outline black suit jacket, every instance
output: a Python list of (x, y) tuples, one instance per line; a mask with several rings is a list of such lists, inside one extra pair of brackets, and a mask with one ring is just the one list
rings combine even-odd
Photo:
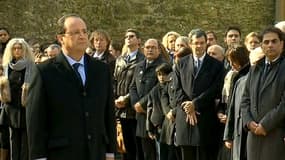
[(28, 100), (27, 113), (27, 125), (30, 155), (31, 159), (46, 157), (50, 160), (64, 160), (62, 159), (77, 160), (82, 159), (86, 160), (90, 159), (103, 160), (106, 152), (115, 152), (115, 126), (111, 79), (111, 75), (109, 71), (109, 67), (105, 64), (85, 55), (85, 62), (86, 82), (84, 88), (79, 82), (74, 71), (62, 53), (54, 58), (36, 66), (33, 73)]
[[(218, 122), (215, 109), (215, 99), (221, 90), (223, 82), (224, 68), (222, 63), (213, 58), (206, 54), (199, 72), (195, 76), (194, 71), (194, 59), (192, 55), (187, 56), (182, 59), (178, 63), (175, 68), (176, 81), (175, 81), (177, 104), (176, 122), (177, 142), (178, 145), (189, 145), (193, 146), (208, 145), (217, 143), (218, 127)], [(182, 110), (181, 103), (187, 100), (193, 101), (195, 108), (200, 114), (197, 118), (198, 118), (198, 124), (195, 126), (190, 126), (190, 124), (186, 122), (186, 113)]]

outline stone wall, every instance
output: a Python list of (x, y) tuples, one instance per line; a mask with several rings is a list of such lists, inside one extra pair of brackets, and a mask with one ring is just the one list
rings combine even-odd
[(0, 0), (0, 4), (1, 8), (0, 12), (1, 26), (8, 27), (13, 36), (29, 38), (39, 38), (45, 41), (51, 41), (54, 37), (54, 30), (57, 19), (65, 13), (76, 13), (82, 16), (87, 22), (88, 27), (91, 31), (98, 28), (107, 30), (114, 39), (122, 39), (124, 32), (127, 28), (136, 28), (141, 32), (144, 39), (152, 37), (160, 39), (168, 31), (173, 30), (185, 35), (189, 33), (191, 29), (199, 27), (205, 30), (212, 30), (218, 33), (219, 40), (222, 41), (224, 30), (230, 25), (240, 25), (243, 35), (253, 31), (259, 31), (265, 27), (274, 23), (275, 5), (275, 0), (178, 0), (180, 1), (172, 0), (55, 0)]

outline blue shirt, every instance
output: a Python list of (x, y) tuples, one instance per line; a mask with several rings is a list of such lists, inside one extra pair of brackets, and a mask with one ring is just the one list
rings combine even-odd
[(63, 54), (66, 58), (68, 62), (71, 66), (73, 69), (72, 65), (73, 67), (73, 64), (78, 63), (80, 63), (80, 66), (78, 67), (78, 71), (81, 77), (83, 85), (85, 85), (86, 79), (84, 64), (84, 57), (83, 55), (79, 61), (76, 61), (69, 56), (65, 54)]

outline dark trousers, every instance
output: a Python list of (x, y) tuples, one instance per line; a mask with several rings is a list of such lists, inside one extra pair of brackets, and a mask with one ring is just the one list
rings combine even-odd
[(198, 146), (200, 147), (194, 146), (181, 146), (182, 160), (217, 160), (217, 152), (215, 147), (203, 146), (204, 147)]
[(153, 140), (147, 137), (148, 138), (140, 138), (141, 140), (141, 144), (144, 157), (144, 160), (156, 160), (157, 158), (156, 159), (157, 155), (156, 148), (155, 140)]
[(9, 135), (9, 127), (7, 126), (2, 126), (1, 124), (0, 129), (0, 148), (5, 149), (7, 149), (8, 150), (10, 146)]
[(160, 160), (181, 160), (181, 152), (180, 148), (173, 145), (169, 145), (164, 143), (160, 143)]
[(28, 160), (28, 148), (27, 137), (27, 133), (26, 129), (13, 128), (9, 128), (10, 134), (10, 148), (11, 160)]
[(122, 127), (124, 142), (127, 153), (123, 154), (123, 160), (136, 160), (137, 147), (136, 136), (136, 120), (134, 119), (127, 119), (121, 118), (120, 120)]
[(135, 146), (137, 150), (136, 159), (137, 160), (144, 160), (144, 153), (142, 147), (142, 142), (140, 141), (142, 141), (140, 137), (136, 137), (136, 146)]

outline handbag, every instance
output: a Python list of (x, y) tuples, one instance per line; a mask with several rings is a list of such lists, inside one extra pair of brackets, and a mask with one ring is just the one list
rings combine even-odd
[(126, 150), (123, 137), (123, 133), (121, 124), (120, 120), (117, 120), (116, 124), (117, 140), (117, 151), (120, 153), (126, 153)]
[(4, 76), (1, 76), (0, 79), (0, 98), (1, 102), (6, 103), (7, 103), (11, 101), (11, 98), (10, 87), (8, 78)]

